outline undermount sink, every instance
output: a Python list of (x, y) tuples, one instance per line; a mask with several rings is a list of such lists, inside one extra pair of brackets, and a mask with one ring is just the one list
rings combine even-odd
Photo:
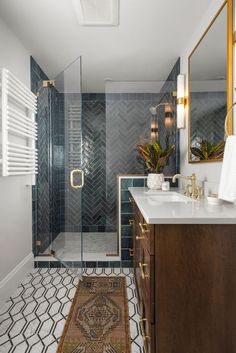
[(188, 197), (176, 192), (159, 192), (149, 191), (145, 194), (147, 194), (149, 202), (172, 202), (176, 203), (183, 202), (189, 202), (196, 201)]

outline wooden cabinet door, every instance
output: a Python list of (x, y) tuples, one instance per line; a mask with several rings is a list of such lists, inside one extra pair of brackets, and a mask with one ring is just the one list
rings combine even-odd
[(142, 298), (144, 298), (146, 303), (146, 312), (148, 316), (150, 323), (153, 324), (155, 323), (155, 277), (154, 256), (150, 255), (146, 248), (141, 247), (141, 261), (139, 265), (140, 265), (141, 275), (141, 284)]
[(236, 347), (236, 225), (204, 224), (170, 225), (158, 225), (155, 240), (156, 252), (155, 257), (156, 279), (156, 288), (155, 292), (156, 300), (157, 331), (156, 344), (158, 353), (236, 353)]
[(154, 289), (155, 274), (154, 261), (154, 226), (147, 225), (142, 215), (134, 201), (133, 206), (134, 217), (133, 232), (134, 256), (134, 268), (137, 292), (138, 294), (139, 306), (141, 318), (140, 325), (145, 347), (145, 353), (155, 353), (155, 304), (154, 300), (155, 296)]
[(145, 297), (143, 297), (140, 307), (141, 320), (140, 323), (141, 333), (143, 338), (145, 350), (145, 353), (156, 353), (155, 346), (156, 333), (155, 330), (155, 325), (151, 323), (151, 320), (149, 315), (150, 311), (149, 303)]

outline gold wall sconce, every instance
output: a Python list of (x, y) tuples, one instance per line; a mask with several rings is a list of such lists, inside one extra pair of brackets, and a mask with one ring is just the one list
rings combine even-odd
[(165, 126), (167, 129), (171, 129), (173, 125), (173, 114), (172, 107), (170, 105), (166, 105), (165, 108), (165, 121), (164, 119)]
[(155, 141), (156, 140), (158, 139), (158, 123), (155, 118), (155, 120), (154, 120), (153, 118), (153, 121), (151, 123), (151, 140)]
[(164, 122), (165, 126), (167, 129), (171, 129), (173, 125), (173, 108), (171, 105), (171, 103), (163, 102), (164, 103), (160, 103), (155, 106), (151, 106), (149, 109), (152, 115), (151, 126), (151, 139), (153, 140), (157, 140), (158, 138), (158, 126), (157, 115), (157, 111), (160, 106), (164, 106), (165, 108)]

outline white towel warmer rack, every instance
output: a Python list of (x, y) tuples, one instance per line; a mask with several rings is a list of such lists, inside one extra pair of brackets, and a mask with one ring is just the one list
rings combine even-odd
[(1, 176), (32, 175), (32, 184), (35, 184), (35, 176), (38, 170), (38, 162), (36, 146), (37, 134), (37, 124), (35, 121), (35, 115), (37, 112), (37, 97), (7, 69), (1, 69), (1, 76), (0, 85), (1, 91), (1, 135), (0, 139), (1, 157), (0, 161), (1, 165)]

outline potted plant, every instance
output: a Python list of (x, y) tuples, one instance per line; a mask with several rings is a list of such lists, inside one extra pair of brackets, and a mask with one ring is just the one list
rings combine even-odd
[(141, 158), (144, 163), (148, 173), (147, 185), (149, 188), (154, 190), (161, 189), (161, 186), (164, 181), (164, 177), (163, 170), (165, 166), (168, 159), (173, 152), (175, 147), (175, 145), (170, 146), (165, 149), (162, 148), (161, 144), (157, 141), (150, 143), (146, 143), (142, 145), (137, 145), (136, 149), (137, 149)]
[(192, 146), (191, 149), (191, 153), (199, 160), (204, 160), (215, 159), (213, 160), (221, 159), (223, 158), (225, 145), (225, 141), (220, 141), (217, 143), (210, 143), (209, 141), (202, 139), (197, 145), (196, 147)]

